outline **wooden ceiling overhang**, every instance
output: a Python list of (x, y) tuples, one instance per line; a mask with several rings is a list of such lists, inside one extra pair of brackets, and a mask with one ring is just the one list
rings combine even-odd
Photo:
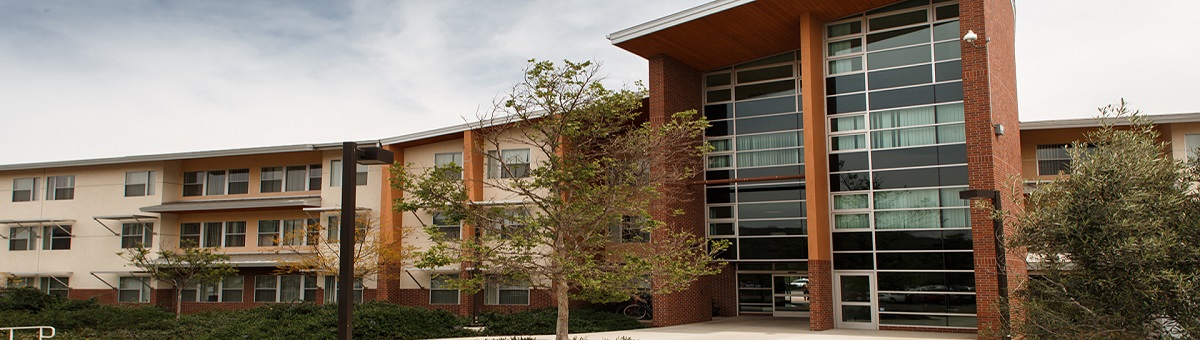
[[(811, 12), (814, 18), (823, 22), (844, 17), (900, 1), (898, 0), (758, 0), (708, 13), (691, 13), (698, 18), (677, 22), (667, 22), (671, 17), (680, 16), (687, 11), (650, 22), (610, 35), (616, 46), (645, 58), (663, 54), (687, 64), (700, 71), (706, 71), (783, 52), (800, 48), (800, 13)], [(613, 36), (627, 31), (644, 29), (649, 32), (618, 42)], [(701, 6), (689, 11), (703, 10)], [(665, 25), (669, 27), (653, 29)]]

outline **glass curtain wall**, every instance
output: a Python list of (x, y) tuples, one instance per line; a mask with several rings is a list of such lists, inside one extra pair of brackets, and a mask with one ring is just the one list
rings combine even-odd
[(803, 174), (803, 135), (799, 102), (799, 63), (793, 51), (705, 73), (705, 115), (712, 125), (706, 132), (707, 140), (715, 149), (707, 155), (705, 179), (712, 181), (737, 179), (742, 182), (706, 185), (706, 201), (709, 238), (730, 239), (733, 244), (723, 257), (732, 260), (772, 261), (807, 259), (807, 232), (804, 182), (795, 176)]
[(875, 272), (877, 279), (877, 322), (881, 325), (976, 328), (976, 304), (968, 201), (958, 199), (958, 191), (968, 188), (957, 2), (917, 0), (902, 2), (831, 23), (826, 27), (826, 111), (828, 123), (834, 271)]

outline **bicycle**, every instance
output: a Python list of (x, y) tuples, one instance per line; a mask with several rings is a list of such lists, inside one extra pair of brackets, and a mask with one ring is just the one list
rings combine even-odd
[(638, 320), (643, 320), (652, 319), (652, 307), (649, 295), (644, 298), (640, 297), (634, 297), (633, 302), (622, 309), (622, 314)]

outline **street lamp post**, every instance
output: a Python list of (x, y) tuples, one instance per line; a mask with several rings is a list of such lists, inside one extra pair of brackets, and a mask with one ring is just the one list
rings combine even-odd
[(336, 291), (338, 308), (338, 339), (345, 340), (352, 339), (352, 318), (354, 275), (354, 252), (356, 237), (356, 184), (357, 164), (389, 164), (393, 162), (394, 157), (391, 152), (378, 147), (366, 147), (359, 149), (356, 142), (343, 142), (342, 171), (342, 186), (341, 209), (339, 237), (339, 277)]
[[(1008, 297), (1006, 265), (1007, 259), (1004, 241), (1004, 232), (1002, 219), (993, 218), (993, 231), (995, 244), (997, 275), (996, 281), (998, 286), (998, 296), (1007, 303)], [(1001, 211), (1002, 209), (1000, 192), (996, 190), (980, 189), (973, 189), (969, 190), (963, 190), (959, 192), (960, 199), (970, 200), (979, 198), (990, 199), (993, 206), (996, 211)], [(1007, 308), (1001, 308), (1001, 321), (1007, 328), (1010, 313)]]

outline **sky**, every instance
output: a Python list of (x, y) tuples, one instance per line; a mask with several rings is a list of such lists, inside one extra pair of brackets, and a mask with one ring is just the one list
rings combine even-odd
[[(0, 125), (0, 164), (7, 164), (249, 147), (379, 139), (468, 122), (519, 79), (528, 60), (600, 60), (611, 87), (646, 80), (647, 61), (610, 44), (607, 34), (705, 3), (701, 0), (686, 0), (338, 1), (60, 1), (0, 0)], [(1200, 112), (1200, 101), (1192, 100), (1200, 74), (1200, 48), (1188, 25), (1200, 9), (1200, 0), (1017, 0), (1017, 64), (1020, 117), (1023, 121), (1093, 117), (1097, 107), (1125, 98), (1146, 114)]]

